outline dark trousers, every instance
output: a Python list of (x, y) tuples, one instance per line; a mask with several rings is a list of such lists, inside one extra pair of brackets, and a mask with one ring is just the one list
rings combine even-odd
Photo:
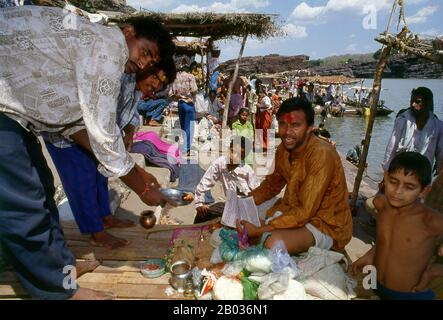
[(155, 120), (159, 122), (161, 121), (164, 109), (168, 106), (167, 100), (165, 99), (156, 99), (158, 100), (153, 100), (141, 101), (138, 103), (137, 108), (138, 113), (146, 118), (150, 118)]
[(181, 128), (185, 133), (184, 149), (185, 153), (190, 151), (194, 133), (194, 127), (195, 123), (196, 115), (194, 104), (190, 103), (185, 103), (184, 101), (180, 100), (178, 103), (179, 120)]
[(75, 266), (75, 258), (66, 245), (59, 222), (58, 211), (53, 197), (55, 191), (53, 178), (42, 152), (40, 143), (34, 135), (24, 129), (15, 121), (0, 113), (0, 241), (5, 259), (11, 263), (21, 282), (33, 298), (40, 299), (65, 299), (70, 297), (75, 293), (75, 289), (63, 289), (63, 282), (68, 273), (63, 273), (63, 267), (70, 265)]
[(98, 172), (97, 165), (93, 155), (78, 145), (66, 148), (58, 148), (50, 143), (46, 143), (47, 149), (56, 167), (69, 202), (70, 207), (81, 233), (85, 234), (90, 233), (96, 233), (104, 230), (102, 219), (103, 217), (111, 215), (109, 198), (108, 183), (108, 179)]

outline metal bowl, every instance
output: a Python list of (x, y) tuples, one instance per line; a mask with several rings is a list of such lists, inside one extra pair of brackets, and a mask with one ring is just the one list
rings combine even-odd
[(165, 264), (164, 260), (160, 259), (149, 259), (147, 260), (146, 260), (140, 264), (140, 270), (143, 276), (147, 277), (148, 278), (154, 278), (159, 277), (165, 273)]
[[(186, 192), (171, 188), (165, 188), (160, 190), (162, 194), (166, 196), (177, 203), (177, 205), (182, 206), (190, 204), (193, 201), (194, 197), (191, 192)], [(184, 197), (188, 195), (192, 195), (192, 200), (184, 200)]]

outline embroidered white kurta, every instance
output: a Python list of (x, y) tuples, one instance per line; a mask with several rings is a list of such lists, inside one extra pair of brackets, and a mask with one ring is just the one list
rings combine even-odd
[(34, 132), (55, 132), (67, 137), (80, 130), (86, 128), (94, 154), (100, 163), (99, 170), (106, 176), (122, 176), (127, 174), (134, 165), (134, 161), (125, 149), (119, 128), (116, 124), (117, 99), (120, 91), (120, 81), (128, 55), (128, 49), (123, 34), (117, 26), (109, 27), (92, 23), (87, 19), (59, 8), (31, 6), (0, 9), (0, 111), (18, 122), (24, 127)]

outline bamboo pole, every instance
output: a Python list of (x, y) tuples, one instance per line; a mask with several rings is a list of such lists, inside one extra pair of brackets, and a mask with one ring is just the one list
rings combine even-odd
[[(200, 48), (201, 60), (200, 64), (201, 62), (202, 73), (205, 67), (204, 63), (204, 59), (205, 53), (203, 48)], [(207, 94), (208, 88), (208, 83), (207, 78), (206, 76), (204, 83), (205, 82), (204, 90)]]
[(225, 100), (225, 105), (223, 117), (223, 129), (227, 128), (227, 124), (229, 108), (232, 91), (236, 80), (238, 75), (239, 65), (242, 57), (248, 34), (246, 33), (243, 38), (240, 51), (239, 54), (235, 67), (233, 76), (230, 81), (228, 89), (227, 96)]
[(212, 50), (213, 44), (212, 38), (210, 38), (207, 43), (206, 62), (206, 89), (205, 87), (206, 95), (207, 97), (209, 94), (210, 73), (210, 69), (209, 60), (210, 60), (209, 56)]
[(381, 87), (381, 82), (384, 70), (387, 64), (392, 47), (388, 46), (383, 48), (376, 69), (373, 86), (373, 93), (371, 97), (370, 104), (370, 115), (365, 137), (365, 142), (361, 156), (359, 160), (358, 171), (355, 179), (354, 186), (351, 199), (351, 208), (355, 211), (360, 185), (362, 180), (368, 153), (376, 112), (377, 107), (380, 95)]

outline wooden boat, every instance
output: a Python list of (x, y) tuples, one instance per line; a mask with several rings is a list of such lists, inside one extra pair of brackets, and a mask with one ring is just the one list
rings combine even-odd
[(334, 116), (339, 116), (337, 117), (346, 116), (360, 116), (362, 113), (360, 108), (353, 107), (348, 105), (345, 105), (344, 108), (338, 107), (333, 107), (331, 110), (331, 114)]
[[(377, 107), (376, 112), (376, 116), (387, 116), (393, 112), (394, 112), (393, 110), (383, 105), (381, 105)], [(370, 108), (368, 107), (364, 107), (364, 116), (369, 116), (370, 114)]]

